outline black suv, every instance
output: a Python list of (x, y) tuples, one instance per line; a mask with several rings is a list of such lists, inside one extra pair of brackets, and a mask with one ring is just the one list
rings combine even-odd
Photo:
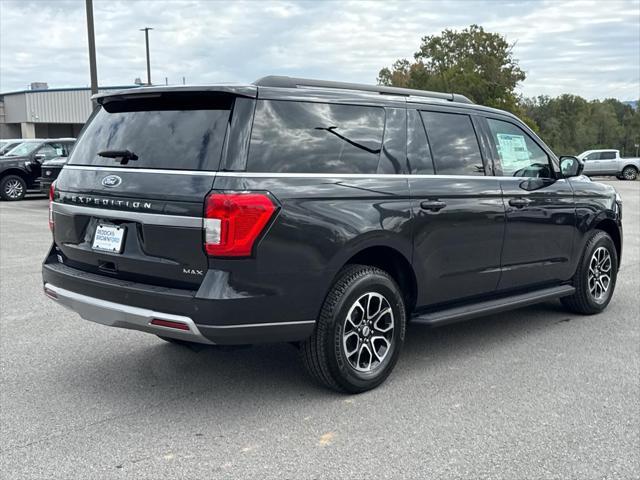
[(266, 77), (246, 86), (150, 87), (96, 96), (100, 106), (88, 123), (52, 190), (50, 220), (54, 242), (42, 268), (45, 294), (90, 321), (152, 333), (170, 342), (234, 345), (281, 341), (295, 343), (309, 372), (327, 387), (355, 393), (376, 387), (388, 376), (400, 354), (408, 321), (435, 326), (558, 298), (572, 311), (590, 315), (604, 310), (613, 295), (622, 247), (621, 201), (612, 187), (580, 178), (581, 162), (572, 156), (558, 159), (526, 125), (509, 113), (476, 105), (461, 95), (280, 77)]
[(40, 188), (39, 179), (40, 181), (42, 162), (59, 157), (67, 157), (76, 139), (68, 138), (63, 139), (33, 140), (26, 140), (11, 150), (4, 156), (0, 157), (0, 196), (3, 200), (12, 201), (23, 199), (27, 192), (27, 189)]
[(42, 193), (48, 193), (52, 184), (57, 178), (68, 161), (68, 153), (62, 156), (53, 158), (45, 161), (41, 164), (41, 175), (38, 179), (39, 188)]

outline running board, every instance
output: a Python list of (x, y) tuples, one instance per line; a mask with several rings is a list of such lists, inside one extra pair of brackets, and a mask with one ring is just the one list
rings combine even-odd
[(563, 286), (552, 287), (498, 299), (490, 300), (468, 305), (456, 307), (415, 316), (411, 321), (413, 323), (424, 324), (432, 326), (439, 326), (470, 319), (476, 317), (494, 314), (534, 304), (547, 300), (571, 295), (575, 292), (575, 288), (570, 285), (561, 285)]

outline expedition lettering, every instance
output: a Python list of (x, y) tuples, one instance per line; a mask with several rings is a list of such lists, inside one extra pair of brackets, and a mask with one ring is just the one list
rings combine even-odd
[(106, 199), (102, 198), (90, 197), (75, 195), (70, 196), (72, 202), (87, 205), (97, 205), (119, 207), (127, 207), (137, 209), (151, 209), (152, 206), (151, 202), (146, 202), (123, 200)]

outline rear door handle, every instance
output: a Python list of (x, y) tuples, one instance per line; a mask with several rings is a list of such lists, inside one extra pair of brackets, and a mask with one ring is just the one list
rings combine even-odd
[(437, 200), (428, 200), (426, 201), (421, 201), (420, 205), (422, 209), (437, 212), (446, 207), (447, 204), (445, 202)]
[(528, 206), (531, 202), (531, 200), (524, 198), (514, 198), (509, 200), (509, 205), (513, 207), (520, 208), (522, 208)]

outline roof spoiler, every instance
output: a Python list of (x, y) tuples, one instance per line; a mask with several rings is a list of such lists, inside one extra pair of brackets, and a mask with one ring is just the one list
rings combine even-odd
[(122, 100), (126, 98), (148, 98), (160, 95), (164, 93), (178, 93), (183, 92), (187, 93), (206, 92), (217, 92), (252, 98), (257, 98), (257, 87), (250, 85), (217, 85), (195, 86), (190, 85), (188, 86), (147, 86), (116, 91), (105, 92), (96, 94), (90, 97), (99, 104), (104, 104), (105, 102)]

